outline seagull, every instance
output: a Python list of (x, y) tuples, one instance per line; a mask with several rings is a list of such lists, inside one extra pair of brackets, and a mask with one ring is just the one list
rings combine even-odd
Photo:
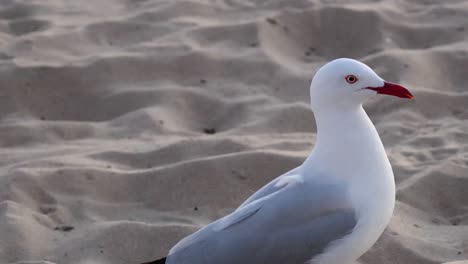
[(367, 251), (378, 239), (388, 224), (392, 216), (395, 202), (395, 183), (392, 168), (377, 130), (363, 108), (363, 102), (377, 94), (412, 99), (413, 95), (403, 86), (385, 81), (364, 63), (349, 58), (340, 58), (327, 63), (318, 70), (313, 78), (310, 86), (311, 106), (317, 125), (317, 139), (314, 148), (302, 165), (278, 177), (260, 189), (238, 207), (234, 212), (211, 223), (181, 240), (171, 249), (166, 257), (146, 264), (306, 264), (339, 264), (352, 263)]

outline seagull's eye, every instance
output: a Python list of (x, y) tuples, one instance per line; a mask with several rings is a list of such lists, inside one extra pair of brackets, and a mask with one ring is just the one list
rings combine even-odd
[(347, 75), (345, 78), (348, 83), (353, 84), (358, 81), (358, 78), (356, 76), (352, 75)]

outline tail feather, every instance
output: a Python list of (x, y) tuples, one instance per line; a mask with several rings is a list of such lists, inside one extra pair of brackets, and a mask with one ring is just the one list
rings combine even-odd
[(154, 261), (142, 263), (143, 264), (165, 264), (166, 262), (166, 257), (159, 259)]

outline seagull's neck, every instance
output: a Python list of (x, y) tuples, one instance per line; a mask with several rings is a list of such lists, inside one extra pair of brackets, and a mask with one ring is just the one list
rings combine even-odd
[(391, 177), (393, 181), (393, 175), (390, 164), (379, 136), (374, 126), (361, 105), (351, 109), (341, 110), (314, 111), (317, 125), (317, 141), (314, 149), (303, 165), (303, 168), (317, 170), (342, 177), (347, 177), (351, 180), (356, 180), (356, 177), (375, 177), (383, 173), (386, 178)]
[[(314, 182), (321, 181), (348, 185), (348, 194), (358, 220), (358, 228), (353, 231), (353, 235), (348, 238), (348, 242), (342, 245), (343, 255), (349, 259), (356, 259), (373, 245), (389, 222), (393, 211), (395, 200), (395, 184), (392, 169), (379, 136), (374, 126), (362, 107), (358, 106), (354, 109), (348, 109), (344, 111), (314, 111), (317, 124), (317, 141), (313, 151), (301, 167), (303, 177)], [(339, 263), (333, 260), (324, 263)]]

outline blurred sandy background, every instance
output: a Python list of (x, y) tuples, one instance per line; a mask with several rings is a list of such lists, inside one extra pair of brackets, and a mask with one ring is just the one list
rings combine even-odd
[(309, 107), (309, 82), (318, 66), (337, 57), (351, 57), (367, 63), (386, 79), (409, 87), (417, 98), (411, 101), (381, 96), (367, 104), (367, 111), (378, 128), (393, 165), (398, 189), (394, 218), (382, 238), (360, 261), (365, 264), (429, 264), (468, 259), (468, 1), (406, 0), (365, 1), (271, 0), (79, 0), (0, 0), (0, 263), (129, 264), (161, 257), (182, 237), (232, 210), (263, 184), (301, 163), (315, 143), (314, 119)]

